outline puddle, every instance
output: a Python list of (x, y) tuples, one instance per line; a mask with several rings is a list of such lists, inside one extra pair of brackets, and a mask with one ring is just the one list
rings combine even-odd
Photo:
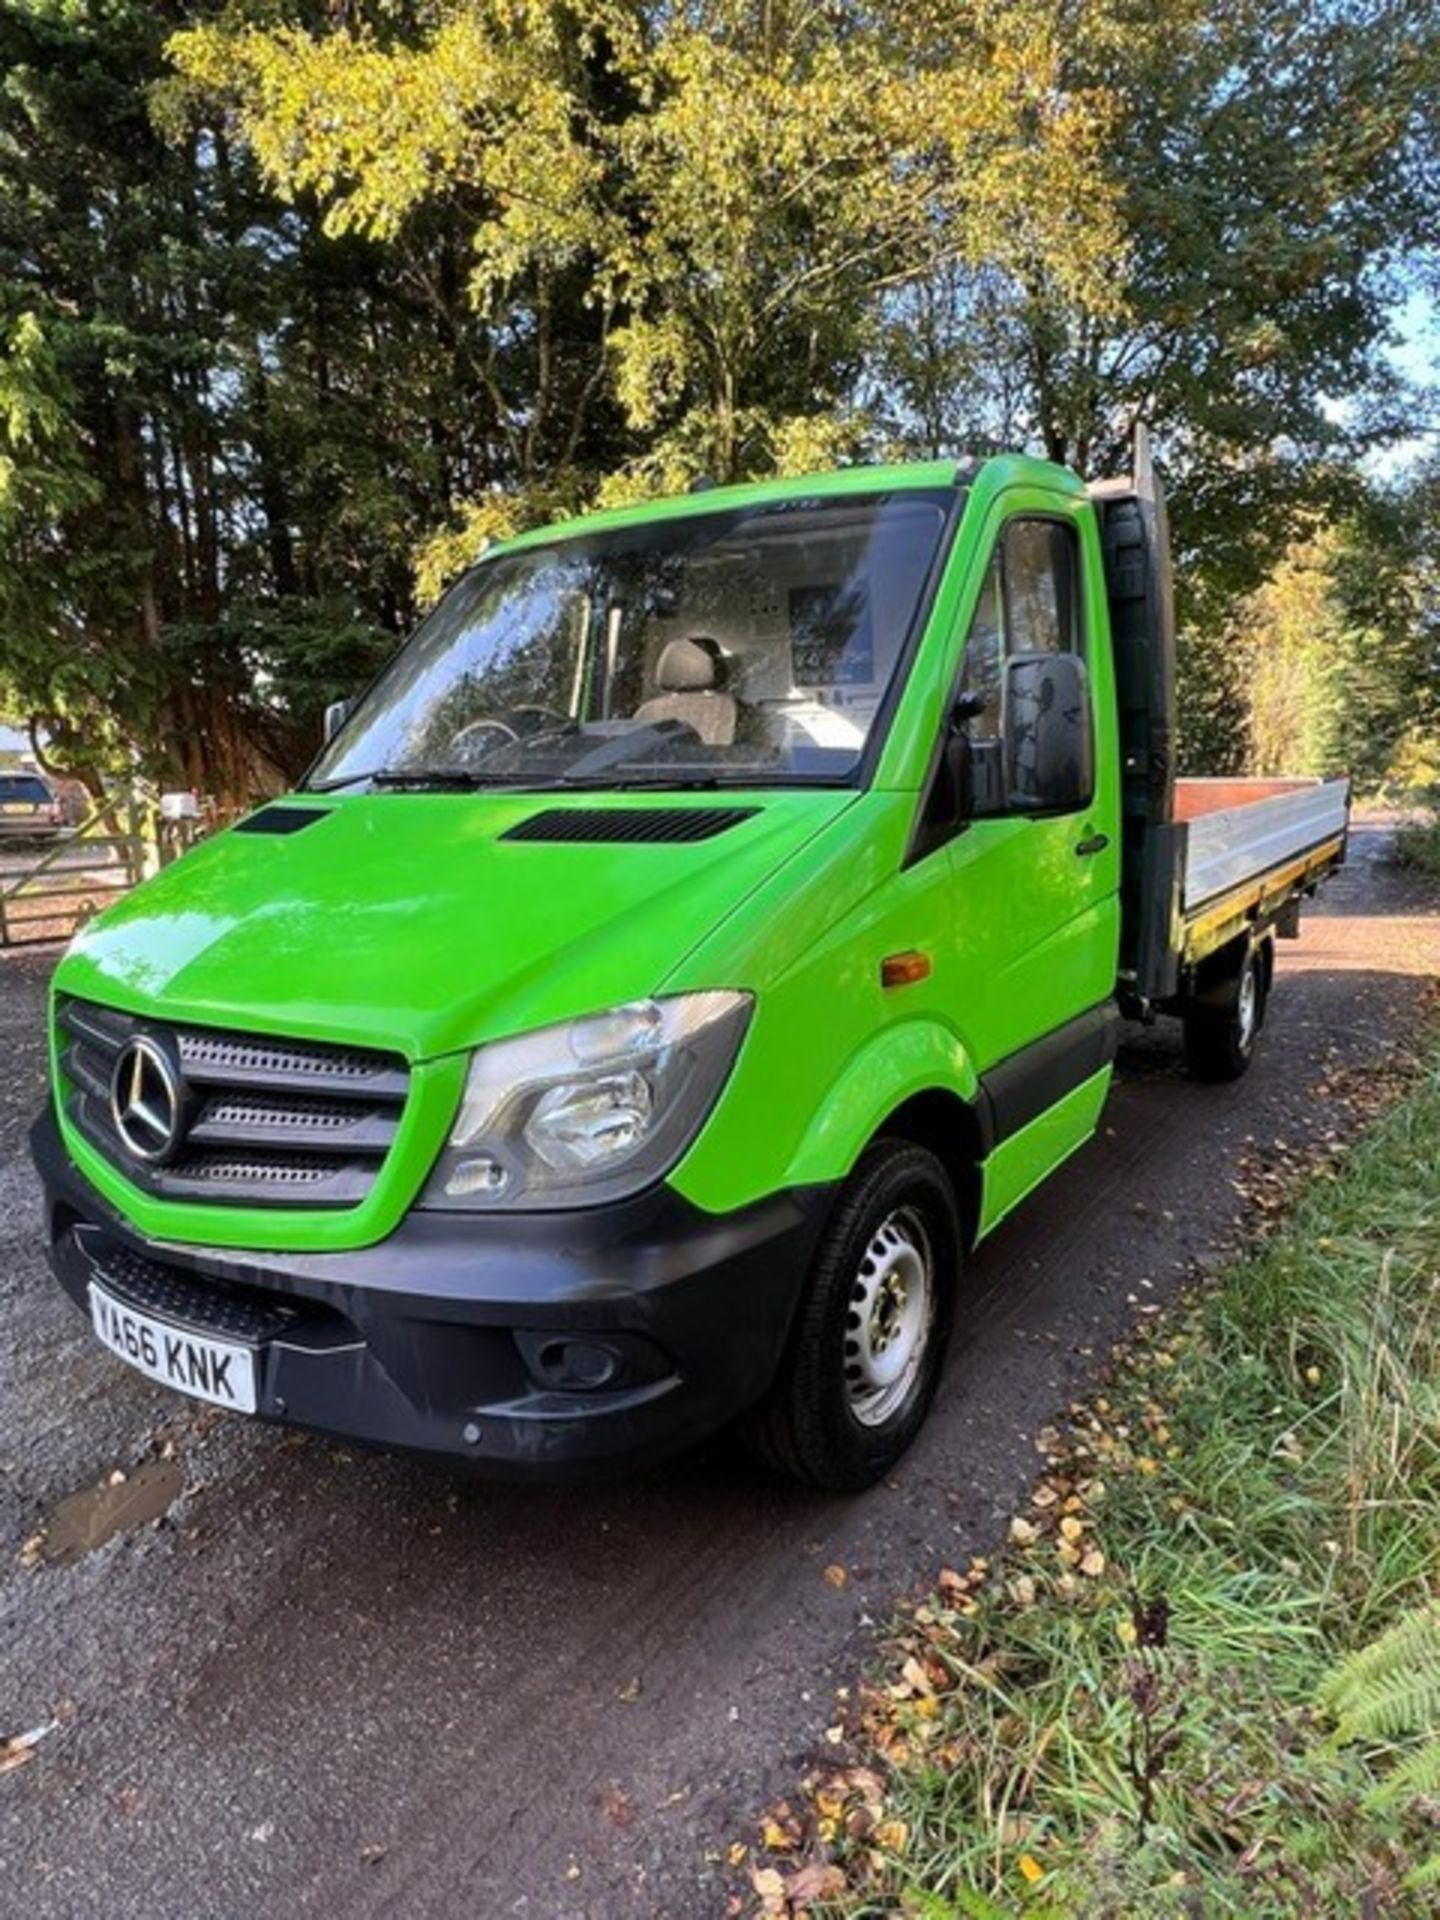
[(50, 1564), (69, 1564), (90, 1553), (116, 1535), (137, 1528), (164, 1513), (184, 1490), (184, 1475), (176, 1460), (151, 1460), (142, 1464), (116, 1485), (107, 1480), (61, 1499), (45, 1522), (40, 1557)]

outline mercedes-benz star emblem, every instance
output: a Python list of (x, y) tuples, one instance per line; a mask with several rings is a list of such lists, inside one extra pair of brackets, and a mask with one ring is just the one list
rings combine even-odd
[(134, 1157), (152, 1164), (162, 1163), (178, 1149), (182, 1136), (182, 1095), (177, 1073), (161, 1047), (149, 1037), (140, 1033), (127, 1041), (116, 1059), (110, 1082), (110, 1108), (112, 1120), (121, 1142)]

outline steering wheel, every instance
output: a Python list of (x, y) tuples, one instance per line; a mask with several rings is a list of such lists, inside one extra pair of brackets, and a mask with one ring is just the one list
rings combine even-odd
[(576, 729), (578, 723), (569, 716), (539, 703), (523, 703), (509, 710), (517, 739)]
[[(495, 748), (517, 743), (520, 737), (516, 729), (506, 722), (492, 716), (483, 716), (464, 724), (451, 739), (450, 748), (463, 760), (479, 757)], [(494, 736), (482, 746), (481, 742), (486, 735)]]

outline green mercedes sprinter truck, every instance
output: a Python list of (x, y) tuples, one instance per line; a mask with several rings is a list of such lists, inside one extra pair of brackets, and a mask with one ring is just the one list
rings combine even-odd
[(864, 469), (687, 495), (522, 535), (484, 553), (337, 724), (299, 789), (203, 843), (83, 928), (56, 970), (51, 1011), (52, 1096), (34, 1131), (55, 1274), (114, 1353), (161, 1382), (244, 1414), (470, 1461), (493, 1473), (556, 1479), (631, 1468), (736, 1421), (776, 1466), (824, 1488), (860, 1488), (888, 1470), (925, 1420), (971, 1249), (1092, 1134), (1106, 1098), (1120, 1019), (1176, 1013), (1197, 1080), (1235, 1079), (1246, 1067), (1271, 994), (1276, 940), (1345, 849), (1344, 782), (1176, 782), (1173, 765), (1174, 650), (1164, 507), (1142, 448), (1130, 477), (1088, 488), (1063, 468), (1022, 457)]

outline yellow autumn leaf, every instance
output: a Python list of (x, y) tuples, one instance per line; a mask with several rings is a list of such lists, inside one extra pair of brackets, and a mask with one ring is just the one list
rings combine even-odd
[(1034, 1885), (1044, 1878), (1045, 1869), (1030, 1853), (1022, 1853), (1019, 1857), (1018, 1864), (1020, 1872), (1028, 1884)]

